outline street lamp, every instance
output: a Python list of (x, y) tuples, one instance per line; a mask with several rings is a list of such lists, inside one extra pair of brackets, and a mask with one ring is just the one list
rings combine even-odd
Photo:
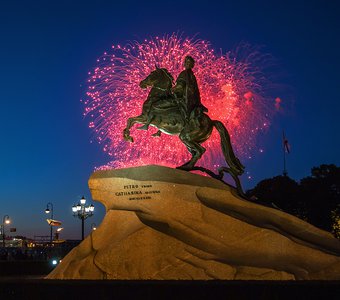
[(86, 200), (83, 195), (83, 197), (79, 200), (81, 201), (76, 205), (73, 205), (72, 208), (73, 215), (74, 217), (78, 217), (82, 222), (82, 240), (84, 240), (84, 221), (89, 217), (93, 216), (94, 208), (93, 204), (86, 206)]
[(92, 223), (91, 226), (91, 230), (93, 231), (97, 230), (96, 224), (94, 223)]
[(3, 243), (3, 247), (5, 247), (5, 225), (10, 224), (10, 220), (9, 215), (5, 215), (2, 220), (2, 229)]
[[(53, 205), (50, 201), (48, 204), (47, 202), (47, 206), (45, 212), (47, 214), (51, 213), (51, 218), (53, 221)], [(52, 223), (50, 223), (50, 243), (52, 247), (53, 236), (52, 235)]]

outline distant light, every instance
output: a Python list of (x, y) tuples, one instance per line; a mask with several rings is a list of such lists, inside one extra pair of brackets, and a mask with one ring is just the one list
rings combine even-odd
[(53, 261), (52, 259), (52, 265), (57, 265), (58, 261), (54, 259)]
[(50, 209), (48, 208), (46, 208), (45, 212), (46, 214), (50, 213)]
[(6, 219), (5, 222), (5, 224), (10, 224), (10, 220), (8, 219)]
[(92, 223), (91, 226), (91, 230), (93, 230), (93, 231), (97, 229), (96, 224), (97, 223)]

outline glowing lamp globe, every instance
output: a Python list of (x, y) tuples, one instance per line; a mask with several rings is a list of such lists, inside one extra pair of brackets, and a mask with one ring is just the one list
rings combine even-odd
[(80, 200), (80, 204), (83, 205), (85, 205), (86, 201), (86, 198), (85, 200), (84, 195)]

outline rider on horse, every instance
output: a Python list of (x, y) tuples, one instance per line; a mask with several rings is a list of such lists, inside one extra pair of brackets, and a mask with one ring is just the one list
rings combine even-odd
[[(187, 125), (191, 121), (189, 120), (194, 120), (196, 125), (198, 123), (198, 119), (202, 116), (203, 112), (207, 112), (209, 110), (201, 104), (200, 94), (196, 78), (192, 70), (195, 63), (194, 59), (190, 56), (186, 56), (184, 60), (184, 66), (185, 70), (180, 73), (176, 81), (176, 85), (172, 88), (172, 92), (173, 92), (178, 106), (181, 112), (183, 119)], [(142, 126), (137, 129), (148, 130), (149, 126), (153, 119), (154, 115), (152, 112), (152, 107), (156, 101), (161, 99), (156, 99), (153, 101), (149, 101), (149, 107), (146, 112), (147, 116), (147, 122)], [(171, 99), (170, 95), (167, 96)]]
[[(165, 68), (157, 68), (153, 71), (143, 80), (139, 83), (141, 88), (151, 87), (147, 99), (143, 105), (142, 114), (134, 117), (128, 118), (126, 127), (123, 131), (123, 138), (127, 141), (132, 142), (134, 141), (130, 134), (130, 129), (137, 123), (146, 125), (146, 129), (150, 124), (159, 130), (152, 136), (159, 136), (161, 132), (170, 135), (177, 135), (191, 154), (191, 159), (177, 168), (184, 170), (194, 170), (197, 162), (202, 156), (206, 150), (202, 145), (211, 135), (214, 128), (218, 131), (221, 141), (221, 147), (224, 158), (228, 166), (220, 168), (218, 178), (222, 178), (225, 172), (229, 173), (234, 179), (240, 194), (243, 194), (240, 182), (238, 177), (244, 172), (244, 167), (234, 153), (231, 143), (230, 136), (226, 128), (222, 122), (218, 120), (213, 120), (204, 112), (208, 110), (201, 103), (199, 91), (196, 79), (192, 71), (194, 64), (194, 60), (187, 56), (184, 62), (185, 70), (181, 72), (177, 79), (175, 87), (171, 88), (173, 79), (170, 73)], [(172, 90), (175, 95), (170, 95)]]

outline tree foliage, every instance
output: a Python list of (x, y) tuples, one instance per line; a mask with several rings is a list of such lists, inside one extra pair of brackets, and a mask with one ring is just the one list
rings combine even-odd
[(276, 206), (286, 212), (308, 221), (312, 224), (328, 231), (332, 231), (335, 235), (339, 234), (339, 227), (340, 199), (340, 168), (332, 164), (328, 165), (324, 164), (317, 167), (313, 167), (311, 171), (311, 176), (304, 178), (298, 183), (287, 176), (277, 176), (273, 178), (263, 180), (256, 185), (254, 189), (248, 191), (247, 194), (249, 198), (266, 205)]

